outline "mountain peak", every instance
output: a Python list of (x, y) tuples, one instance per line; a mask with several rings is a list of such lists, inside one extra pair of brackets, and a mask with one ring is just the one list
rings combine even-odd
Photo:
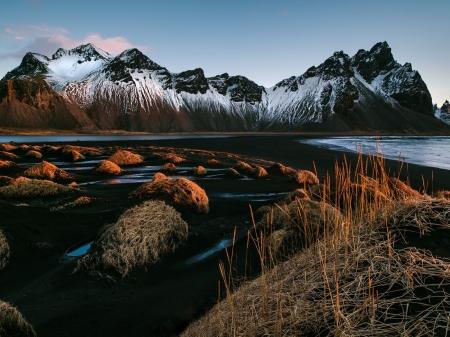
[(356, 68), (363, 78), (369, 83), (371, 83), (375, 77), (379, 75), (381, 71), (387, 72), (391, 70), (396, 66), (396, 62), (393, 57), (391, 50), (387, 42), (378, 42), (368, 51), (361, 49), (353, 56), (351, 60), (352, 66)]
[(61, 48), (58, 49), (55, 54), (52, 55), (52, 60), (56, 60), (64, 56), (78, 55), (83, 61), (100, 60), (107, 60), (111, 58), (110, 54), (99, 48), (90, 43), (81, 45), (69, 50)]

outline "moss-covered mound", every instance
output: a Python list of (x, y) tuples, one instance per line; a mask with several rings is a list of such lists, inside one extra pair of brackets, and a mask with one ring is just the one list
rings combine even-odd
[(175, 209), (158, 200), (151, 200), (124, 212), (115, 224), (107, 226), (103, 229), (99, 237), (92, 245), (88, 255), (83, 257), (79, 263), (79, 267), (88, 269), (113, 268), (124, 277), (134, 268), (145, 264), (158, 262), (164, 256), (172, 252), (187, 240), (188, 232), (188, 226)]
[(183, 206), (197, 213), (209, 213), (209, 200), (204, 190), (195, 183), (185, 178), (179, 178), (177, 179), (166, 179), (155, 181), (142, 185), (131, 194), (131, 197), (142, 199), (160, 199), (165, 201), (170, 204)]

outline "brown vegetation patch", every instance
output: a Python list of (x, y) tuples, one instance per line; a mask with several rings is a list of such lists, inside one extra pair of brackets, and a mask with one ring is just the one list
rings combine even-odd
[(298, 171), (290, 167), (285, 166), (280, 163), (276, 163), (268, 168), (267, 171), (270, 175), (277, 176), (286, 177), (290, 177), (294, 176), (297, 172)]
[(108, 160), (104, 160), (99, 163), (95, 168), (91, 170), (92, 173), (96, 174), (100, 174), (119, 175), (122, 171), (122, 169), (116, 164)]
[(40, 178), (52, 180), (58, 179), (67, 180), (73, 180), (74, 176), (61, 169), (50, 163), (43, 160), (42, 162), (30, 168), (23, 172), (24, 176), (35, 178)]
[(147, 201), (124, 212), (115, 224), (104, 227), (101, 232), (100, 237), (92, 244), (90, 252), (81, 259), (78, 266), (89, 270), (101, 268), (114, 268), (124, 277), (134, 268), (150, 263), (156, 263), (164, 256), (174, 251), (188, 239), (188, 226), (175, 209), (158, 200)]
[(0, 188), (0, 196), (8, 198), (23, 198), (46, 197), (64, 195), (71, 193), (72, 189), (56, 183), (46, 180), (29, 179), (21, 177), (14, 181), (11, 185), (5, 186)]
[(176, 170), (176, 166), (172, 163), (167, 163), (163, 165), (159, 170), (159, 171), (164, 172), (175, 172)]
[(81, 187), (75, 182), (70, 182), (72, 183), (68, 184), (68, 187), (71, 188), (79, 189)]
[(25, 157), (35, 158), (39, 159), (43, 157), (43, 155), (39, 152), (33, 150), (29, 150), (25, 155)]
[(168, 179), (168, 177), (162, 173), (161, 172), (157, 172), (154, 176), (152, 180), (154, 182), (165, 179)]
[(17, 336), (18, 337), (35, 337), (36, 334), (32, 326), (27, 322), (19, 311), (14, 307), (10, 304), (6, 302), (0, 301), (0, 336), (9, 337)]
[(24, 144), (21, 145), (17, 148), (21, 151), (27, 151), (31, 148), (29, 147), (31, 146)]
[(18, 166), (15, 162), (9, 161), (5, 160), (7, 161), (0, 160), (0, 168), (4, 168)]
[(251, 174), (253, 171), (253, 167), (249, 164), (245, 162), (241, 161), (239, 161), (233, 168), (237, 171), (242, 174)]
[(118, 150), (118, 151), (108, 158), (108, 160), (118, 165), (130, 165), (143, 163), (143, 159), (142, 156), (133, 153), (126, 150)]
[(440, 191), (437, 193), (437, 197), (439, 198), (443, 198), (449, 200), (450, 200), (450, 191)]
[(211, 159), (207, 161), (207, 165), (213, 166), (217, 166), (221, 165), (221, 162), (216, 159)]
[(19, 148), (18, 147), (7, 143), (3, 143), (5, 144), (0, 144), (0, 151), (4, 151), (8, 152), (10, 151), (14, 151)]
[(400, 199), (420, 199), (424, 197), (420, 193), (404, 183), (400, 180), (396, 178), (392, 178), (389, 180), (390, 186), (391, 188), (395, 198)]
[(75, 150), (71, 150), (66, 152), (65, 151), (64, 158), (66, 158), (68, 160), (75, 162), (80, 160), (84, 160), (86, 159), (84, 155), (83, 155), (79, 152)]
[(12, 153), (4, 151), (0, 151), (0, 157), (1, 157), (9, 159), (15, 159), (19, 158), (18, 156)]
[(300, 170), (293, 176), (293, 180), (305, 187), (306, 187), (319, 184), (319, 180), (316, 175), (312, 172), (307, 170)]
[(269, 178), (269, 174), (267, 172), (263, 167), (258, 166), (254, 168), (251, 174), (252, 177), (258, 179), (265, 179)]
[(7, 265), (9, 261), (10, 255), (10, 250), (8, 242), (5, 236), (1, 230), (0, 231), (0, 270), (3, 270)]
[(95, 199), (87, 197), (88, 196), (82, 196), (71, 202), (70, 202), (60, 206), (52, 208), (51, 210), (53, 211), (57, 211), (62, 210), (73, 208), (81, 206), (84, 206), (92, 203)]
[(297, 189), (286, 196), (284, 200), (285, 203), (288, 204), (296, 200), (296, 198), (301, 199), (311, 200), (307, 192), (302, 188), (298, 189)]
[(229, 169), (225, 172), (224, 177), (228, 178), (239, 179), (237, 178), (242, 178), (242, 176), (238, 171), (233, 168), (227, 168)]
[(165, 156), (165, 160), (166, 160), (171, 163), (176, 164), (180, 163), (186, 160), (184, 158), (173, 153), (170, 153)]
[(150, 199), (154, 198), (163, 200), (170, 204), (181, 205), (197, 213), (209, 213), (209, 200), (204, 190), (195, 183), (185, 178), (179, 178), (177, 179), (165, 179), (152, 182), (142, 185), (131, 194), (131, 197), (142, 199)]
[(193, 174), (196, 176), (205, 176), (207, 173), (206, 169), (202, 166), (197, 166), (199, 167), (194, 167), (193, 170)]

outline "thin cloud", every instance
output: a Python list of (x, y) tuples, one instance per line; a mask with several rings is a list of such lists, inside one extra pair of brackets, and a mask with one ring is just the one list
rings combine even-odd
[(67, 35), (69, 33), (66, 29), (59, 27), (53, 27), (45, 25), (36, 26), (32, 25), (23, 26), (7, 25), (1, 35), (2, 38), (13, 40), (23, 45), (17, 51), (0, 55), (0, 59), (11, 58), (21, 59), (27, 52), (34, 52), (49, 56), (56, 52), (57, 48), (71, 49), (83, 44), (91, 43), (96, 46), (111, 54), (117, 54), (127, 49), (133, 48), (137, 48), (143, 52), (149, 52), (152, 50), (150, 46), (135, 45), (123, 37), (118, 36), (114, 37), (104, 38), (98, 33), (90, 33), (81, 39), (74, 39)]

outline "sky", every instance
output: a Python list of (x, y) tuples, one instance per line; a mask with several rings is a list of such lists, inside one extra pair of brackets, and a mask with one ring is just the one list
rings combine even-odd
[(2, 3), (0, 14), (0, 78), (19, 64), (26, 52), (37, 52), (50, 57), (60, 47), (68, 49), (90, 42), (114, 55), (126, 49), (136, 47), (154, 61), (173, 73), (201, 67), (208, 78), (226, 72), (232, 75), (242, 75), (265, 87), (269, 87), (286, 78), (303, 74), (309, 67), (320, 64), (335, 52), (342, 50), (351, 57), (360, 49), (369, 49), (378, 42), (387, 41), (396, 60), (400, 63), (411, 62), (413, 70), (418, 70), (428, 87), (434, 102), (441, 106), (446, 99), (450, 99), (450, 25), (448, 18), (450, 7), (450, 0), (276, 0), (229, 0), (225, 1), (209, 0), (120, 0), (9, 0)]

